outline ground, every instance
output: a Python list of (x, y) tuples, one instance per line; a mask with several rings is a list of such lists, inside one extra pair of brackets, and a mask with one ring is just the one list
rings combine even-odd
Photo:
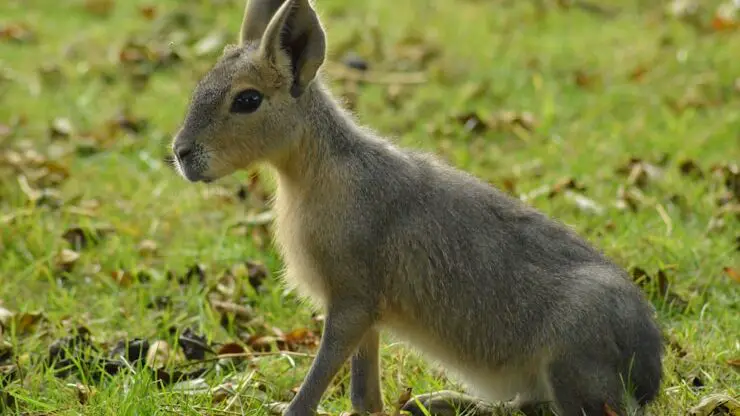
[[(196, 80), (215, 61), (225, 43), (235, 41), (243, 6), (242, 1), (108, 0), (4, 0), (0, 10), (0, 412), (35, 414), (265, 414), (263, 402), (288, 400), (306, 372), (321, 326), (321, 316), (283, 289), (279, 281), (281, 262), (270, 242), (267, 197), (272, 185), (269, 169), (240, 173), (208, 185), (186, 183), (164, 161)], [(740, 76), (738, 11), (717, 1), (689, 2), (591, 1), (364, 1), (316, 0), (329, 37), (329, 63), (323, 72), (333, 88), (356, 112), (358, 120), (403, 145), (430, 150), (572, 226), (631, 273), (652, 302), (667, 340), (663, 391), (651, 410), (658, 415), (681, 415), (710, 394), (739, 395), (740, 267), (740, 173)], [(388, 412), (408, 386), (416, 393), (458, 386), (406, 347), (386, 337), (382, 346), (384, 394)], [(335, 415), (350, 409), (346, 370), (323, 398), (322, 410)], [(144, 339), (151, 346), (145, 360), (132, 353)], [(212, 352), (239, 356), (217, 361)]]

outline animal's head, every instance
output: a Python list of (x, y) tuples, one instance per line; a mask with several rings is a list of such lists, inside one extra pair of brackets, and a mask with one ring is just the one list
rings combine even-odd
[(274, 157), (301, 134), (304, 95), (325, 58), (325, 35), (315, 12), (307, 0), (248, 0), (240, 33), (240, 44), (227, 46), (217, 63), (200, 81), (194, 91), (186, 116), (173, 142), (172, 147), (178, 170), (189, 181), (212, 181), (257, 162)]

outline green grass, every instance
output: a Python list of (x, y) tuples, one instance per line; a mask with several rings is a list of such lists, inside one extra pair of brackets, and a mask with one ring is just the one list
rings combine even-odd
[[(234, 400), (211, 404), (211, 394), (186, 394), (157, 386), (150, 372), (140, 368), (96, 381), (78, 370), (64, 380), (43, 365), (52, 342), (83, 325), (91, 331), (93, 344), (105, 351), (122, 338), (175, 339), (168, 329), (191, 327), (213, 342), (229, 342), (279, 329), (319, 328), (310, 310), (281, 288), (278, 278), (281, 263), (272, 246), (258, 244), (252, 231), (234, 225), (265, 208), (261, 197), (237, 198), (249, 176), (243, 172), (210, 185), (186, 183), (162, 162), (196, 81), (222, 51), (220, 46), (200, 56), (192, 45), (213, 32), (235, 40), (243, 5), (240, 1), (117, 1), (104, 17), (90, 12), (84, 1), (4, 0), (0, 12), (0, 307), (17, 314), (3, 325), (2, 339), (12, 347), (13, 357), (0, 364), (17, 375), (0, 380), (0, 411), (55, 414), (265, 414), (256, 397), (287, 401), (309, 366), (310, 358), (268, 355), (206, 373), (204, 381), (214, 387), (229, 377), (252, 375)], [(353, 101), (360, 120), (405, 145), (433, 150), (455, 165), (520, 195), (534, 194), (529, 203), (572, 226), (627, 269), (640, 267), (651, 277), (644, 287), (657, 309), (663, 330), (683, 350), (667, 349), (663, 392), (652, 410), (659, 415), (679, 415), (711, 393), (739, 394), (740, 374), (727, 361), (740, 358), (740, 282), (731, 279), (732, 270), (740, 271), (738, 197), (727, 188), (720, 166), (740, 163), (740, 30), (716, 31), (708, 25), (718, 1), (702, 1), (696, 25), (664, 14), (665, 2), (601, 1), (611, 14), (594, 13), (583, 7), (561, 8), (556, 2), (419, 0), (373, 1), (316, 0), (329, 35), (330, 60), (338, 63), (349, 49), (365, 57), (374, 73), (424, 71), (428, 81), (418, 85), (351, 84), (334, 79), (333, 90)], [(383, 343), (384, 396), (389, 408), (406, 386), (416, 393), (457, 386), (407, 348), (388, 339)], [(271, 274), (258, 292), (240, 278), (231, 299), (250, 304), (261, 321), (240, 329), (219, 323), (220, 316), (209, 307), (208, 291), (231, 267), (247, 260), (265, 264)], [(67, 272), (59, 269), (59, 252), (73, 247), (61, 236), (74, 226), (113, 228), (99, 243), (90, 242)], [(119, 50), (130, 40), (179, 53), (182, 59), (151, 70), (151, 62), (119, 63)], [(458, 119), (477, 114), (486, 120), (503, 111), (532, 114), (536, 124), (528, 129), (504, 120), (499, 125), (469, 132)], [(333, 415), (350, 409), (346, 371), (326, 394), (321, 406)], [(604, 209), (597, 213), (581, 207), (566, 192), (536, 193), (566, 177), (586, 188), (577, 191)], [(635, 156), (662, 173), (635, 185), (620, 170)], [(181, 276), (196, 262), (206, 266), (206, 284), (167, 279), (167, 270)], [(138, 133), (108, 126), (121, 110), (147, 125)], [(19, 24), (30, 27), (36, 40), (23, 43), (8, 40), (1, 28)], [(46, 158), (46, 168), (69, 173), (57, 181), (23, 155), (31, 148)], [(50, 125), (61, 118), (73, 125), (69, 136), (51, 137)], [(47, 187), (57, 193), (32, 203), (21, 178), (37, 191)], [(635, 210), (617, 207), (621, 187), (635, 194)], [(78, 382), (97, 391), (82, 405), (73, 384)], [(682, 173), (679, 167), (688, 159), (700, 167), (702, 178)], [(157, 253), (147, 256), (138, 250), (142, 240), (156, 241)], [(158, 296), (168, 296), (173, 304), (163, 308), (146, 307)], [(21, 322), (38, 312), (44, 317), (31, 328)], [(154, 6), (155, 20), (144, 19), (140, 7)], [(660, 290), (656, 276), (663, 270), (668, 290)], [(118, 284), (113, 275), (122, 270), (130, 284)], [(145, 270), (150, 279), (130, 278)]]

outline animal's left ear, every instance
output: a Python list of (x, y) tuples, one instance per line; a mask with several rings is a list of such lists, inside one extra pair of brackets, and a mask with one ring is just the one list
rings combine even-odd
[(290, 57), (293, 76), (293, 84), (291, 88), (291, 96), (296, 97), (300, 96), (309, 84), (313, 81), (319, 68), (324, 62), (326, 50), (326, 41), (325, 34), (315, 11), (309, 3), (309, 0), (286, 0), (272, 17), (262, 37), (260, 44), (260, 53), (262, 57), (274, 63), (278, 62), (279, 51), (283, 51)]

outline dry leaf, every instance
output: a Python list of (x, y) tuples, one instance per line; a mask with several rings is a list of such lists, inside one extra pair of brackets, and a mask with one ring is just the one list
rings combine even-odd
[(736, 370), (740, 370), (740, 358), (733, 358), (735, 359), (731, 359), (727, 360), (727, 364), (731, 367)]
[(159, 369), (165, 367), (170, 358), (171, 352), (171, 346), (164, 340), (157, 340), (151, 344), (147, 352), (145, 362), (147, 366), (153, 369)]
[(86, 0), (84, 6), (85, 10), (93, 14), (100, 16), (105, 16), (109, 15), (112, 11), (115, 5), (114, 0)]
[(209, 301), (214, 310), (223, 315), (233, 315), (235, 319), (237, 319), (246, 322), (252, 320), (254, 317), (254, 312), (250, 307), (229, 302), (214, 300)]
[(186, 358), (190, 360), (201, 360), (205, 358), (205, 352), (214, 353), (208, 344), (205, 336), (196, 334), (191, 328), (187, 328), (179, 335), (177, 343), (182, 350)]
[(299, 345), (314, 347), (318, 346), (319, 342), (319, 339), (313, 332), (306, 328), (299, 328), (284, 334), (283, 339), (290, 347), (293, 347)]
[(152, 5), (143, 5), (139, 6), (139, 14), (147, 20), (153, 20), (156, 16), (156, 6)]
[(658, 179), (663, 176), (663, 170), (655, 164), (650, 163), (640, 158), (632, 157), (627, 163), (616, 170), (617, 173), (627, 176), (627, 186), (636, 186), (640, 188), (644, 188), (648, 182)]
[(738, 29), (740, 26), (740, 22), (738, 18), (738, 11), (740, 8), (740, 4), (733, 2), (727, 2), (720, 5), (717, 10), (711, 21), (711, 27), (716, 31), (725, 31)]
[(86, 249), (88, 246), (98, 244), (101, 240), (114, 231), (114, 229), (110, 227), (102, 227), (84, 228), (79, 226), (75, 226), (66, 230), (62, 236), (63, 239), (66, 240), (75, 251), (80, 251)]
[(594, 86), (598, 84), (599, 79), (598, 75), (589, 73), (583, 70), (576, 70), (574, 73), (574, 78), (576, 85), (585, 88), (589, 88)]
[(605, 416), (618, 416), (618, 414), (606, 403), (605, 402), (603, 407), (604, 415)]
[(75, 389), (79, 403), (84, 405), (88, 402), (90, 398), (96, 393), (95, 389), (87, 386), (80, 383), (75, 383), (77, 384), (72, 385)]
[(135, 338), (130, 340), (120, 340), (110, 351), (109, 356), (114, 359), (117, 359), (121, 357), (125, 358), (130, 364), (135, 364), (146, 357), (150, 348), (150, 344), (148, 340), (139, 338)]
[(111, 272), (111, 276), (114, 282), (120, 286), (125, 288), (130, 286), (134, 281), (134, 276), (130, 272), (123, 270), (119, 269)]
[(13, 345), (8, 341), (2, 339), (2, 333), (0, 330), (0, 365), (9, 362), (13, 358), (14, 352)]
[(406, 387), (400, 394), (398, 398), (394, 404), (393, 409), (392, 416), (401, 416), (401, 410), (406, 403), (412, 398), (412, 387)]
[(246, 339), (245, 342), (252, 350), (259, 352), (268, 352), (272, 350), (273, 344), (276, 344), (279, 350), (284, 350), (285, 344), (280, 337), (263, 335), (253, 335)]
[(145, 256), (151, 256), (156, 254), (158, 247), (156, 242), (152, 240), (147, 239), (140, 242), (138, 246), (138, 250), (140, 255)]
[(696, 406), (689, 409), (688, 416), (718, 416), (723, 415), (736, 416), (740, 416), (740, 401), (726, 394), (714, 394), (703, 398)]
[(234, 342), (230, 342), (220, 346), (216, 354), (220, 356), (222, 355), (233, 354), (243, 354), (247, 351), (242, 345)]
[(650, 70), (646, 67), (641, 65), (632, 70), (629, 75), (629, 79), (634, 82), (639, 82), (643, 80), (645, 76), (649, 71)]
[(1, 306), (0, 307), (0, 328), (7, 327), (15, 315), (14, 313), (7, 309)]
[(56, 261), (57, 267), (66, 272), (70, 272), (73, 268), (74, 265), (80, 257), (80, 255), (78, 252), (68, 249), (62, 249), (59, 253)]
[(683, 175), (697, 178), (701, 178), (704, 176), (701, 168), (697, 165), (695, 161), (689, 159), (680, 163), (679, 168), (680, 171)]
[(71, 121), (68, 118), (60, 117), (53, 120), (49, 129), (50, 135), (53, 138), (68, 138), (74, 132), (74, 128)]
[(724, 267), (723, 270), (730, 278), (736, 282), (740, 283), (740, 272), (731, 267)]
[(28, 43), (36, 40), (36, 34), (24, 23), (10, 23), (0, 27), (0, 41), (10, 41), (20, 43)]
[(604, 214), (605, 208), (595, 201), (581, 194), (567, 190), (564, 195), (567, 200), (571, 201), (580, 209), (585, 212), (597, 214)]

